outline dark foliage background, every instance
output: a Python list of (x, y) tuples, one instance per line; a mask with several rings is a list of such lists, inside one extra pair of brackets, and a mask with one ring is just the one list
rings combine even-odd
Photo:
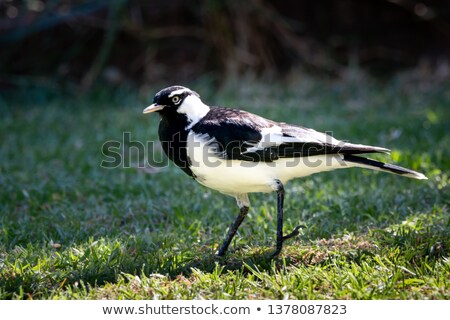
[(420, 65), (437, 72), (448, 74), (448, 59), (450, 52), (450, 1), (438, 0), (366, 0), (276, 1), (260, 0), (238, 1), (201, 0), (189, 1), (98, 0), (92, 1), (60, 0), (4, 1), (0, 2), (0, 82), (2, 90), (18, 86), (27, 81), (67, 81), (78, 84), (85, 90), (98, 81), (106, 81), (113, 84), (124, 83), (139, 84), (166, 81), (173, 83), (207, 77), (216, 83), (244, 74), (269, 77), (275, 79), (306, 73), (335, 77), (350, 67), (357, 67), (378, 76), (388, 76), (400, 70)]

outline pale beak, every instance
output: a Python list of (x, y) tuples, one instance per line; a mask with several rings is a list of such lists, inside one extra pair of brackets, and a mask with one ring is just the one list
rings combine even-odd
[(161, 110), (166, 106), (162, 105), (159, 105), (155, 103), (151, 105), (144, 109), (143, 112), (144, 114), (149, 113), (150, 113)]

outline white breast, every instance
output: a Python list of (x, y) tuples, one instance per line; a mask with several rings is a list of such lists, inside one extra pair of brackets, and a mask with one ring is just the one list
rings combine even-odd
[(215, 140), (206, 134), (200, 135), (191, 132), (188, 136), (187, 147), (187, 153), (191, 162), (191, 170), (195, 175), (198, 182), (208, 187), (219, 191), (226, 194), (233, 195), (254, 192), (268, 192), (273, 191), (274, 180), (280, 180), (283, 184), (296, 177), (301, 177), (310, 175), (316, 173), (342, 168), (348, 168), (354, 166), (350, 163), (343, 162), (341, 155), (321, 155), (308, 157), (292, 158), (285, 158), (270, 162), (254, 162), (238, 160), (228, 160), (218, 157), (216, 144)]

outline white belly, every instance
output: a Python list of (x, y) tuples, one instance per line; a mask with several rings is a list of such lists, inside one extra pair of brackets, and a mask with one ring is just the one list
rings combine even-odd
[(268, 192), (273, 191), (274, 181), (279, 180), (284, 184), (291, 179), (298, 177), (304, 177), (315, 173), (333, 170), (340, 168), (348, 168), (354, 166), (350, 163), (343, 162), (341, 155), (323, 155), (307, 157), (293, 158), (285, 158), (270, 162), (254, 162), (238, 160), (227, 160), (217, 157), (215, 150), (211, 145), (212, 140), (207, 140), (207, 135), (199, 136), (191, 133), (188, 137), (187, 152), (191, 162), (191, 169), (195, 176), (198, 182), (208, 187), (230, 195), (242, 194), (252, 192)]

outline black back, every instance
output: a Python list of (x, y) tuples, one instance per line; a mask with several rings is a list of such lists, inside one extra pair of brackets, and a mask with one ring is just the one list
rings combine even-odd
[[(290, 125), (285, 123), (278, 123), (248, 112), (236, 109), (216, 107), (210, 109), (208, 114), (191, 129), (198, 134), (207, 134), (216, 141), (214, 146), (217, 151), (217, 156), (227, 159), (250, 161), (259, 161), (270, 162), (282, 158), (302, 157), (329, 154), (354, 154), (386, 152), (386, 149), (341, 142), (334, 144), (332, 137), (314, 130), (299, 126)], [(282, 136), (286, 138), (286, 142), (277, 145), (264, 148), (253, 148), (262, 140), (261, 129), (268, 128), (276, 125), (280, 127)], [(299, 139), (293, 142), (290, 138)]]

